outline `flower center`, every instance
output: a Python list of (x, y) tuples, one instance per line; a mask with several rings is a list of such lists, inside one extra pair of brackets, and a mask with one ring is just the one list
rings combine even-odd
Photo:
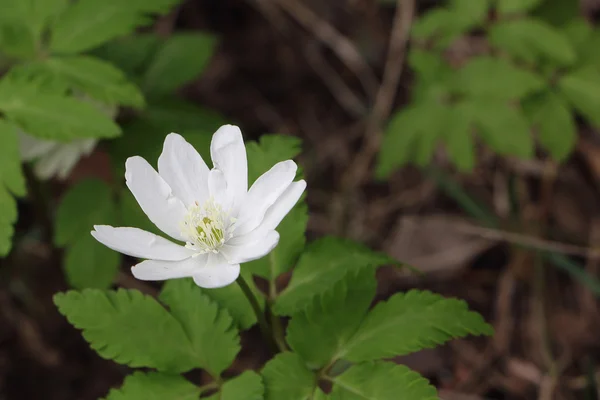
[(209, 198), (202, 206), (197, 202), (188, 208), (188, 212), (181, 224), (181, 231), (183, 236), (187, 239), (186, 248), (194, 250), (201, 254), (209, 252), (218, 253), (218, 250), (226, 241), (232, 237), (233, 226), (235, 219), (230, 217), (228, 212), (224, 211), (220, 205), (215, 202), (213, 198)]

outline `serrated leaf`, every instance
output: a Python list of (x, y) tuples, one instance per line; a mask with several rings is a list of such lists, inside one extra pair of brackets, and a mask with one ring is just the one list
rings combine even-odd
[(67, 141), (77, 138), (84, 138), (93, 137), (97, 138), (114, 137), (120, 134), (121, 129), (114, 121), (91, 104), (69, 97), (39, 91), (39, 87), (26, 85), (21, 82), (15, 82), (4, 78), (0, 83), (0, 109), (8, 119), (12, 120), (26, 132), (36, 137), (61, 141)]
[[(240, 330), (246, 330), (253, 326), (257, 321), (256, 316), (248, 300), (240, 288), (238, 284), (232, 284), (221, 288), (213, 289), (202, 289), (203, 293), (205, 294), (215, 302), (222, 308), (227, 310)], [(265, 301), (264, 297), (260, 292), (254, 283), (250, 272), (245, 266), (242, 267), (241, 274), (246, 282), (250, 287), (258, 301), (261, 308), (264, 308)]]
[(191, 279), (174, 279), (166, 282), (160, 294), (160, 300), (169, 306), (171, 313), (182, 325), (192, 345), (196, 362), (196, 367), (204, 368), (215, 377), (220, 375), (232, 362), (240, 349), (240, 341), (238, 333), (233, 324), (233, 320), (227, 311), (218, 307), (216, 303), (212, 302)]
[(115, 219), (115, 211), (110, 188), (103, 182), (97, 179), (89, 179), (80, 182), (69, 189), (60, 202), (57, 212), (55, 225), (54, 244), (60, 247), (76, 242), (83, 235), (89, 236), (94, 224), (112, 224)]
[(397, 168), (412, 161), (417, 161), (420, 165), (428, 162), (435, 148), (436, 141), (443, 133), (444, 121), (448, 116), (446, 107), (436, 102), (429, 101), (410, 105), (393, 115), (385, 130), (376, 168), (376, 178), (385, 179)]
[(564, 34), (543, 21), (532, 18), (525, 18), (513, 20), (503, 21), (496, 24), (490, 29), (489, 37), (492, 44), (503, 49), (516, 58), (522, 59), (526, 61), (534, 61), (536, 56), (540, 58), (552, 61), (562, 66), (574, 63), (576, 59), (576, 53), (574, 48)]
[(396, 263), (392, 258), (384, 254), (376, 252), (356, 242), (339, 238), (325, 237), (311, 243), (302, 254), (298, 263), (294, 270), (289, 284), (280, 294), (275, 303), (274, 310), (280, 315), (291, 315), (307, 307), (314, 297), (322, 294), (343, 278), (350, 271), (370, 266), (374, 269), (382, 265)]
[(479, 314), (468, 310), (466, 302), (456, 299), (447, 299), (427, 291), (412, 290), (408, 292), (395, 294), (389, 300), (377, 304), (369, 313), (361, 325), (342, 351), (334, 357), (356, 362), (368, 361), (408, 354), (426, 348), (431, 348), (441, 344), (453, 338), (463, 337), (469, 335), (493, 334), (493, 329), (483, 319)]
[(155, 372), (134, 372), (133, 374), (126, 377), (122, 387), (118, 389), (112, 389), (104, 400), (163, 400), (167, 399), (172, 400), (198, 400), (200, 393), (199, 388), (182, 377), (177, 375), (171, 375)]
[(13, 225), (17, 219), (17, 205), (13, 196), (19, 197), (25, 195), (26, 191), (25, 184), (25, 179), (22, 171), (21, 166), (16, 128), (4, 120), (0, 119), (0, 207), (2, 211), (0, 214), (0, 257), (7, 255), (12, 247)]
[(292, 349), (303, 358), (309, 368), (316, 369), (323, 367), (331, 361), (334, 354), (341, 350), (357, 329), (367, 312), (375, 294), (377, 283), (375, 277), (375, 270), (369, 266), (356, 270), (349, 270), (342, 280), (338, 281), (326, 292), (317, 298), (302, 312), (294, 314), (287, 328), (286, 339)]
[(99, 243), (90, 234), (80, 236), (66, 248), (63, 268), (64, 268), (67, 280), (70, 286), (76, 289), (92, 288), (99, 289), (108, 289), (111, 285), (118, 271), (121, 259), (120, 254)]
[(142, 79), (141, 85), (145, 93), (152, 95), (161, 95), (168, 94), (199, 76), (212, 57), (216, 41), (213, 36), (200, 33), (175, 33), (159, 46)]
[(53, 53), (68, 54), (80, 53), (97, 47), (103, 43), (115, 38), (132, 32), (137, 27), (147, 25), (152, 22), (151, 14), (165, 14), (176, 4), (181, 0), (133, 0), (125, 2), (117, 0), (78, 0), (67, 9), (56, 21), (51, 32), (50, 49)]
[(334, 385), (329, 396), (330, 400), (361, 400), (365, 399), (374, 400), (439, 400), (436, 390), (427, 380), (417, 373), (402, 365), (398, 365), (390, 362), (376, 361), (353, 366), (342, 374), (331, 379)]
[(558, 82), (558, 87), (562, 94), (578, 112), (590, 121), (595, 126), (600, 127), (600, 75), (597, 69), (589, 67), (585, 67), (576, 70), (562, 77)]
[(471, 171), (475, 166), (475, 145), (473, 137), (472, 124), (472, 119), (467, 106), (461, 102), (451, 106), (444, 122), (443, 139), (450, 159), (459, 170), (464, 171)]
[(305, 366), (301, 358), (296, 353), (285, 352), (277, 355), (266, 364), (261, 373), (265, 387), (265, 400), (279, 400), (283, 399), (306, 400), (310, 400), (316, 384), (316, 376), (309, 370)]
[(280, 275), (288, 271), (293, 267), (305, 246), (306, 241), (305, 234), (306, 228), (308, 221), (308, 209), (304, 200), (300, 200), (298, 204), (288, 213), (276, 229), (280, 235), (280, 239), (277, 247), (266, 256), (260, 259), (244, 264), (243, 268), (246, 268), (254, 274), (269, 280), (273, 281)]
[[(260, 176), (267, 171), (278, 162), (295, 158), (301, 151), (301, 141), (298, 137), (270, 134), (260, 136), (259, 142), (250, 141), (246, 143), (246, 147), (248, 162), (248, 182), (250, 186)], [(299, 171), (297, 177), (301, 176), (301, 171)]]
[(264, 399), (264, 389), (261, 377), (255, 371), (245, 371), (240, 375), (228, 381), (221, 387), (220, 392), (208, 398), (207, 400), (260, 400)]
[(456, 89), (468, 96), (487, 97), (501, 99), (520, 99), (547, 86), (546, 82), (540, 77), (526, 70), (517, 68), (505, 60), (488, 56), (480, 56), (472, 59), (462, 68), (457, 73), (455, 80)]
[(577, 136), (577, 132), (575, 122), (568, 106), (564, 100), (551, 91), (547, 91), (541, 95), (531, 99), (525, 104), (525, 110), (532, 124), (537, 128), (538, 138), (540, 143), (552, 156), (556, 160), (560, 162), (567, 158), (571, 153), (575, 147)]
[(545, 0), (497, 0), (497, 12), (501, 15), (511, 14), (518, 13), (525, 13), (534, 9)]
[(97, 58), (88, 56), (66, 56), (62, 57), (55, 57), (49, 58), (41, 62), (40, 66), (47, 69), (51, 73), (64, 80), (72, 87), (83, 92), (96, 99), (106, 104), (116, 104), (141, 108), (144, 104), (144, 97), (138, 88), (127, 80), (123, 72), (112, 65)]
[(148, 367), (176, 373), (187, 371), (197, 366), (194, 357), (194, 350), (183, 329), (177, 320), (154, 299), (136, 290), (103, 291), (96, 289), (85, 289), (80, 292), (74, 290), (54, 295), (54, 302), (60, 311), (76, 329), (83, 329), (83, 336), (93, 349), (102, 357), (133, 367)]
[(487, 99), (483, 99), (479, 101), (473, 100), (464, 106), (470, 109), (480, 137), (493, 149), (498, 153), (504, 155), (512, 155), (524, 158), (528, 158), (532, 157), (534, 150), (534, 144), (530, 129), (530, 124), (523, 111), (518, 105), (512, 106), (506, 102), (502, 101), (495, 101)]

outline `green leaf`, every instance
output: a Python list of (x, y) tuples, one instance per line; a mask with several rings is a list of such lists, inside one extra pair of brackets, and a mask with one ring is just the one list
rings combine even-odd
[(208, 398), (207, 400), (264, 400), (264, 389), (260, 375), (253, 371), (245, 371), (240, 375), (228, 381), (221, 387), (220, 392)]
[(600, 29), (594, 29), (590, 34), (585, 41), (583, 41), (579, 47), (580, 64), (586, 67), (588, 66), (596, 68), (598, 70), (600, 70), (600, 52), (596, 51), (600, 46)]
[(470, 29), (484, 24), (487, 19), (490, 8), (490, 0), (481, 0), (474, 2), (471, 0), (450, 0), (449, 5), (450, 11), (454, 14), (455, 18), (461, 21), (464, 25), (469, 27)]
[[(246, 147), (248, 162), (248, 182), (250, 186), (256, 179), (267, 171), (278, 162), (294, 158), (301, 152), (301, 141), (298, 137), (271, 134), (261, 136), (259, 142), (250, 141), (246, 143)], [(301, 177), (301, 171), (299, 171), (297, 177)]]
[(475, 166), (475, 147), (472, 128), (472, 120), (468, 108), (464, 103), (460, 102), (450, 107), (448, 111), (447, 118), (444, 120), (443, 139), (446, 145), (446, 150), (450, 159), (459, 170), (464, 171), (472, 171)]
[(171, 375), (155, 372), (134, 372), (133, 374), (126, 377), (123, 386), (118, 389), (112, 389), (104, 400), (163, 400), (167, 399), (172, 400), (198, 400), (200, 393), (199, 388), (182, 377), (177, 375)]
[(97, 137), (95, 138), (112, 137), (119, 135), (121, 131), (118, 125), (94, 106), (86, 102), (63, 96), (39, 91), (39, 87), (32, 85), (25, 85), (21, 82), (16, 82), (5, 77), (0, 83), (0, 109), (8, 119), (12, 120), (26, 132), (39, 138), (66, 141), (78, 138)]
[(340, 358), (355, 362), (368, 361), (408, 354), (426, 348), (432, 348), (454, 338), (463, 337), (471, 334), (478, 335), (482, 334), (491, 335), (494, 331), (483, 319), (479, 314), (468, 310), (466, 302), (455, 299), (447, 299), (427, 291), (412, 290), (406, 293), (399, 293), (392, 296), (389, 300), (377, 304), (370, 312), (364, 321), (342, 351), (338, 352), (335, 358)]
[(101, 289), (108, 289), (111, 285), (118, 271), (121, 259), (120, 254), (99, 243), (88, 233), (84, 235), (81, 235), (66, 249), (64, 262), (63, 266), (65, 271), (67, 280), (71, 287), (78, 289), (90, 288)]
[(49, 58), (42, 62), (40, 66), (47, 69), (51, 73), (64, 80), (71, 86), (106, 104), (116, 104), (140, 108), (144, 106), (144, 99), (142, 94), (138, 88), (127, 80), (123, 72), (112, 65), (97, 58), (88, 56), (66, 56)]
[[(4, 15), (0, 15), (0, 53), (11, 58), (26, 60), (34, 57), (36, 50), (36, 40), (38, 39), (30, 27), (26, 25), (26, 18), (20, 19)], [(5, 8), (1, 8), (3, 13), (5, 12)], [(0, 7), (4, 7), (1, 2)]]
[(534, 144), (530, 129), (529, 122), (519, 106), (512, 106), (506, 102), (502, 101), (495, 101), (487, 99), (477, 100), (474, 99), (464, 106), (470, 108), (474, 122), (482, 139), (493, 149), (500, 154), (505, 155), (512, 155), (524, 158), (529, 158), (533, 156), (534, 150)]
[(502, 99), (520, 99), (547, 86), (542, 78), (528, 71), (516, 67), (512, 65), (507, 61), (489, 56), (483, 56), (472, 59), (462, 68), (457, 73), (455, 80), (455, 86), (458, 91), (470, 96), (487, 97)]
[(287, 328), (286, 339), (292, 349), (299, 354), (311, 369), (318, 369), (328, 364), (336, 353), (341, 350), (354, 333), (364, 318), (375, 295), (377, 283), (375, 277), (375, 270), (369, 266), (356, 270), (349, 270), (345, 277), (323, 294), (319, 296), (302, 312), (294, 314)]
[(21, 166), (16, 128), (0, 118), (0, 207), (2, 211), (0, 214), (0, 257), (5, 256), (8, 254), (12, 246), (11, 240), (14, 232), (13, 225), (17, 219), (17, 205), (13, 196), (19, 197), (26, 194), (25, 181)]
[[(240, 330), (246, 330), (253, 326), (257, 322), (255, 314), (248, 300), (238, 284), (232, 284), (221, 288), (213, 289), (202, 289), (203, 293), (216, 303), (222, 308), (227, 310)], [(242, 269), (241, 274), (253, 292), (262, 309), (264, 307), (265, 301), (264, 297), (260, 292), (254, 283), (250, 271), (244, 266)]]
[(302, 360), (296, 353), (285, 352), (277, 355), (266, 364), (262, 371), (262, 375), (265, 388), (265, 400), (280, 400), (284, 399), (307, 400), (311, 399), (312, 394), (317, 383), (315, 375), (309, 370), (305, 366)]
[(398, 365), (390, 362), (376, 361), (353, 366), (342, 374), (332, 379), (334, 385), (329, 398), (335, 400), (439, 400), (436, 389), (424, 378), (404, 365)]
[(137, 27), (147, 25), (152, 22), (150, 14), (166, 14), (176, 4), (181, 0), (133, 0), (125, 2), (117, 0), (78, 0), (67, 9), (56, 21), (51, 32), (50, 49), (53, 53), (68, 54), (80, 53), (94, 48), (114, 38), (125, 35), (133, 31)]
[(54, 302), (62, 315), (67, 317), (68, 321), (78, 329), (83, 329), (83, 336), (100, 356), (134, 368), (141, 367), (148, 367), (176, 373), (187, 371), (197, 366), (194, 358), (194, 351), (181, 325), (154, 299), (135, 290), (104, 291), (95, 289), (85, 289), (80, 292), (74, 290), (54, 295)]
[(558, 161), (563, 161), (570, 155), (574, 148), (576, 143), (577, 135), (576, 125), (568, 105), (564, 100), (551, 91), (548, 91), (531, 99), (525, 105), (525, 110), (531, 122), (537, 129), (538, 137), (539, 141), (544, 148), (549, 151), (553, 158)]
[(174, 279), (166, 282), (160, 294), (160, 300), (169, 306), (172, 314), (182, 325), (192, 345), (194, 357), (197, 361), (196, 367), (204, 368), (215, 377), (219, 376), (226, 368), (230, 366), (240, 349), (240, 341), (238, 333), (233, 324), (233, 320), (227, 311), (218, 307), (216, 303), (212, 302), (192, 280), (193, 279)]
[(416, 161), (422, 165), (429, 161), (433, 153), (437, 139), (442, 136), (445, 125), (444, 121), (448, 116), (447, 108), (436, 102), (429, 101), (411, 105), (394, 114), (386, 127), (376, 169), (376, 178), (385, 179), (397, 168), (412, 161)]
[(538, 1), (539, 5), (533, 11), (533, 15), (542, 19), (554, 26), (558, 27), (563, 26), (575, 18), (579, 17), (580, 13), (579, 2), (575, 1), (553, 0)]
[(321, 295), (337, 282), (343, 279), (350, 270), (357, 270), (369, 266), (374, 268), (386, 264), (398, 263), (388, 256), (374, 251), (358, 243), (348, 240), (331, 237), (325, 237), (311, 243), (302, 254), (288, 285), (280, 294), (275, 303), (274, 310), (281, 315), (291, 315), (307, 307), (315, 296)]
[(304, 200), (300, 200), (298, 204), (289, 212), (276, 229), (280, 235), (280, 239), (277, 247), (266, 256), (260, 259), (244, 264), (243, 268), (246, 268), (254, 274), (269, 280), (273, 281), (280, 275), (290, 270), (294, 266), (303, 250), (306, 242), (305, 233), (308, 220), (308, 209)]
[(456, 14), (450, 10), (445, 8), (435, 8), (414, 21), (411, 30), (411, 34), (414, 39), (419, 40), (429, 40), (434, 39), (438, 42), (434, 48), (445, 48), (461, 35), (469, 30), (471, 26), (468, 19), (458, 18)]
[(497, 0), (497, 12), (501, 15), (511, 14), (518, 13), (523, 14), (534, 9), (545, 0)]
[(561, 32), (543, 21), (532, 18), (524, 18), (499, 22), (490, 29), (489, 37), (492, 44), (506, 51), (514, 57), (528, 61), (535, 61), (536, 56), (556, 63), (561, 66), (573, 64), (576, 59), (576, 54), (575, 50), (566, 36)]
[(92, 54), (113, 64), (126, 73), (129, 77), (137, 82), (147, 68), (153, 56), (159, 47), (162, 41), (160, 37), (154, 33), (139, 33), (111, 41), (92, 51)]
[(60, 247), (77, 242), (78, 238), (84, 235), (90, 236), (93, 225), (110, 224), (114, 222), (116, 215), (110, 188), (103, 182), (97, 179), (89, 179), (80, 182), (69, 189), (62, 199), (59, 205), (56, 216), (54, 241), (55, 245)]
[(213, 36), (200, 33), (176, 33), (168, 38), (157, 50), (143, 77), (141, 85), (145, 93), (152, 95), (161, 95), (168, 94), (199, 76), (212, 57), (216, 41)]
[(589, 67), (585, 67), (576, 70), (562, 77), (558, 82), (558, 87), (562, 94), (580, 114), (589, 120), (595, 127), (600, 127), (600, 75), (597, 69)]

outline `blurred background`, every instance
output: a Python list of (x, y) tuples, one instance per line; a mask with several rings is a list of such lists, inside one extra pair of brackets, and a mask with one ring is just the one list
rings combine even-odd
[[(600, 399), (597, 384), (600, 373), (600, 247), (600, 1), (594, 0), (328, 0), (184, 0), (158, 15), (151, 13), (138, 35), (122, 35), (109, 43), (81, 50), (117, 65), (151, 98), (142, 118), (126, 107), (108, 110), (124, 130), (121, 138), (82, 148), (64, 173), (39, 180), (41, 169), (26, 165), (30, 194), (20, 200), (13, 250), (0, 263), (0, 399), (96, 399), (121, 382), (129, 369), (98, 357), (56, 310), (51, 295), (69, 287), (65, 276), (63, 250), (52, 244), (52, 233), (38, 200), (45, 195), (54, 212), (67, 188), (91, 176), (113, 185), (123, 180), (116, 172), (127, 155), (158, 154), (166, 132), (190, 133), (199, 146), (222, 123), (239, 124), (247, 140), (259, 139), (263, 133), (280, 133), (302, 139), (301, 163), (308, 185), (308, 240), (326, 235), (349, 236), (421, 270), (422, 275), (391, 267), (379, 269), (379, 299), (416, 286), (464, 299), (496, 327), (495, 337), (453, 341), (445, 346), (397, 359), (431, 379), (443, 400), (518, 399)], [(253, 365), (253, 342), (259, 338), (256, 327), (242, 335), (247, 347), (238, 361), (240, 368)], [(115, 284), (152, 292), (152, 287), (131, 278), (125, 262)], [(182, 41), (166, 49), (161, 44), (182, 33), (203, 33), (206, 41)], [(151, 94), (162, 90), (174, 94), (165, 104)], [(9, 38), (9, 30), (0, 30), (0, 37)]]

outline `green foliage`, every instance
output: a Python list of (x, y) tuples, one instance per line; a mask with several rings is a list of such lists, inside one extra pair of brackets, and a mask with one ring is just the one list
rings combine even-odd
[(405, 366), (389, 362), (378, 361), (359, 364), (353, 366), (342, 374), (333, 378), (333, 386), (332, 391), (328, 397), (331, 400), (360, 400), (364, 399), (375, 400), (439, 400), (435, 388), (429, 384), (427, 380)]
[(496, 8), (499, 14), (502, 15), (517, 13), (524, 13), (530, 11), (534, 9), (545, 0), (496, 0)]
[[(302, 199), (283, 220), (277, 229), (280, 235), (279, 245), (267, 256), (243, 265), (253, 273), (271, 281), (275, 280), (279, 275), (290, 270), (296, 262), (305, 245), (305, 232), (308, 219), (308, 211), (305, 203)], [(267, 171), (278, 162), (296, 157), (301, 152), (301, 143), (299, 139), (294, 137), (278, 135), (263, 135), (259, 142), (250, 142), (246, 143), (248, 162), (249, 184), (253, 183), (258, 177)], [(302, 178), (302, 172), (299, 168), (296, 179)]]
[(335, 354), (342, 350), (347, 342), (355, 332), (366, 314), (375, 294), (376, 289), (375, 270), (368, 265), (361, 269), (348, 271), (347, 275), (321, 296), (317, 296), (305, 310), (293, 316), (288, 326), (286, 339), (293, 350), (300, 355), (311, 369), (321, 368), (329, 363)]
[(141, 108), (144, 104), (144, 97), (137, 87), (128, 81), (124, 73), (112, 65), (95, 57), (83, 56), (50, 57), (39, 63), (40, 72), (46, 72), (66, 82), (73, 88), (85, 93), (106, 104), (115, 104)]
[[(105, 138), (116, 136), (120, 134), (120, 127), (94, 106), (90, 104), (65, 95), (61, 93), (51, 93), (33, 82), (27, 82), (14, 76), (5, 76), (0, 82), (0, 110), (24, 131), (40, 138), (62, 141), (88, 137)], [(48, 82), (51, 86), (57, 82)]]
[(356, 270), (369, 266), (374, 268), (386, 264), (395, 264), (396, 261), (385, 255), (371, 250), (357, 243), (347, 240), (330, 237), (326, 237), (311, 243), (302, 254), (294, 270), (289, 284), (280, 294), (275, 303), (274, 310), (281, 315), (291, 315), (310, 305), (313, 298), (324, 293), (333, 285), (343, 279), (349, 271)]
[(16, 128), (4, 120), (0, 119), (0, 207), (2, 211), (0, 214), (0, 257), (6, 256), (9, 252), (12, 244), (11, 240), (13, 233), (13, 225), (16, 221), (17, 217), (17, 206), (14, 196), (18, 197), (24, 196), (26, 191), (25, 182), (20, 163), (17, 133)]
[(112, 226), (117, 218), (117, 211), (109, 188), (104, 182), (94, 179), (82, 181), (70, 188), (64, 196), (60, 203), (57, 211), (55, 224), (54, 243), (58, 246), (66, 248), (63, 266), (67, 280), (71, 286), (78, 289), (89, 288), (105, 289), (110, 287), (117, 272), (121, 259), (120, 255), (96, 241), (90, 234), (93, 225), (107, 224)]
[(490, 29), (489, 38), (493, 45), (505, 51), (516, 59), (532, 62), (542, 63), (545, 61), (550, 61), (562, 66), (569, 65), (575, 62), (576, 58), (576, 54), (574, 49), (566, 36), (558, 30), (543, 21), (532, 18), (526, 18), (524, 19), (510, 20), (502, 21), (496, 24)]
[(181, 0), (135, 0), (124, 2), (117, 0), (77, 0), (66, 9), (57, 19), (51, 28), (50, 50), (55, 53), (64, 54), (74, 54), (93, 49), (103, 43), (120, 36), (133, 32), (136, 27), (150, 23), (152, 14), (165, 14)]
[(197, 366), (198, 362), (195, 357), (195, 351), (182, 325), (154, 299), (135, 290), (104, 291), (95, 289), (85, 289), (81, 291), (71, 291), (55, 294), (54, 301), (59, 310), (73, 326), (83, 331), (83, 336), (100, 356), (133, 367), (148, 367), (169, 372), (185, 372)]
[(118, 271), (121, 259), (120, 254), (99, 243), (88, 233), (78, 237), (66, 248), (63, 262), (63, 266), (67, 280), (71, 287), (78, 289), (90, 288), (105, 289), (110, 287)]
[(561, 161), (567, 157), (575, 146), (576, 142), (576, 126), (568, 104), (562, 98), (552, 91), (548, 91), (528, 100), (525, 104), (525, 110), (532, 124), (537, 132), (538, 139), (543, 146), (548, 149), (556, 160)]
[[(424, 167), (430, 162), (438, 146), (443, 142), (449, 161), (462, 171), (471, 171), (476, 165), (476, 138), (501, 155), (532, 158), (538, 145), (557, 161), (565, 161), (573, 150), (576, 142), (575, 114), (579, 114), (595, 126), (600, 126), (600, 101), (597, 94), (600, 90), (600, 58), (596, 49), (600, 44), (600, 30), (594, 29), (572, 9), (573, 2), (562, 2), (554, 0), (500, 0), (475, 2), (457, 0), (447, 2), (446, 6), (434, 8), (418, 18), (411, 31), (413, 42), (408, 55), (409, 64), (416, 74), (411, 102), (392, 115), (385, 130), (375, 174), (378, 179), (385, 179), (398, 167), (411, 163)], [(457, 54), (466, 43), (475, 54)], [(455, 41), (460, 36), (465, 37), (464, 43)], [(496, 10), (490, 14), (490, 5)]]
[(118, 389), (112, 389), (104, 400), (162, 400), (166, 399), (181, 400), (198, 400), (200, 393), (200, 389), (180, 376), (154, 372), (145, 373), (139, 372), (134, 372), (133, 374), (126, 377), (122, 387)]
[(359, 328), (336, 357), (355, 362), (367, 361), (407, 354), (426, 348), (430, 348), (443, 343), (452, 338), (461, 337), (471, 334), (477, 335), (482, 334), (490, 335), (494, 332), (479, 314), (468, 310), (467, 304), (463, 301), (455, 299), (447, 299), (427, 291), (412, 290), (406, 293), (399, 293), (392, 296), (389, 300), (377, 304), (369, 313)]
[(80, 182), (70, 188), (63, 197), (59, 205), (56, 216), (54, 242), (58, 246), (63, 247), (75, 242), (83, 235), (89, 235), (93, 225), (112, 224), (115, 217), (114, 202), (112, 201), (110, 188), (102, 181), (95, 179), (88, 179)]
[(143, 75), (141, 85), (145, 92), (151, 95), (162, 95), (169, 94), (174, 90), (197, 77), (204, 69), (213, 55), (213, 51), (216, 41), (212, 36), (196, 33), (179, 33), (171, 36), (156, 52)]
[(239, 337), (237, 331), (233, 325), (233, 321), (227, 310), (221, 309), (213, 302), (189, 279), (176, 279), (168, 281), (164, 286), (160, 296), (161, 301), (168, 305), (173, 316), (179, 321), (191, 343), (193, 353), (196, 360), (196, 367), (204, 368), (214, 376), (218, 376), (230, 365), (240, 349)]
[(316, 376), (309, 370), (305, 366), (302, 359), (295, 353), (285, 352), (277, 355), (266, 364), (262, 371), (262, 375), (265, 388), (265, 400), (278, 400), (282, 399), (309, 400), (316, 386), (317, 380)]
[[(221, 288), (213, 289), (202, 289), (202, 292), (223, 308), (227, 310), (240, 330), (246, 330), (253, 326), (257, 321), (256, 316), (248, 300), (238, 284), (232, 284)], [(242, 276), (253, 292), (263, 310), (266, 301), (254, 283), (251, 274), (244, 266), (241, 271)]]
[(208, 400), (264, 400), (264, 389), (261, 377), (255, 371), (245, 371), (244, 373), (228, 381), (221, 387), (220, 392), (208, 398)]

